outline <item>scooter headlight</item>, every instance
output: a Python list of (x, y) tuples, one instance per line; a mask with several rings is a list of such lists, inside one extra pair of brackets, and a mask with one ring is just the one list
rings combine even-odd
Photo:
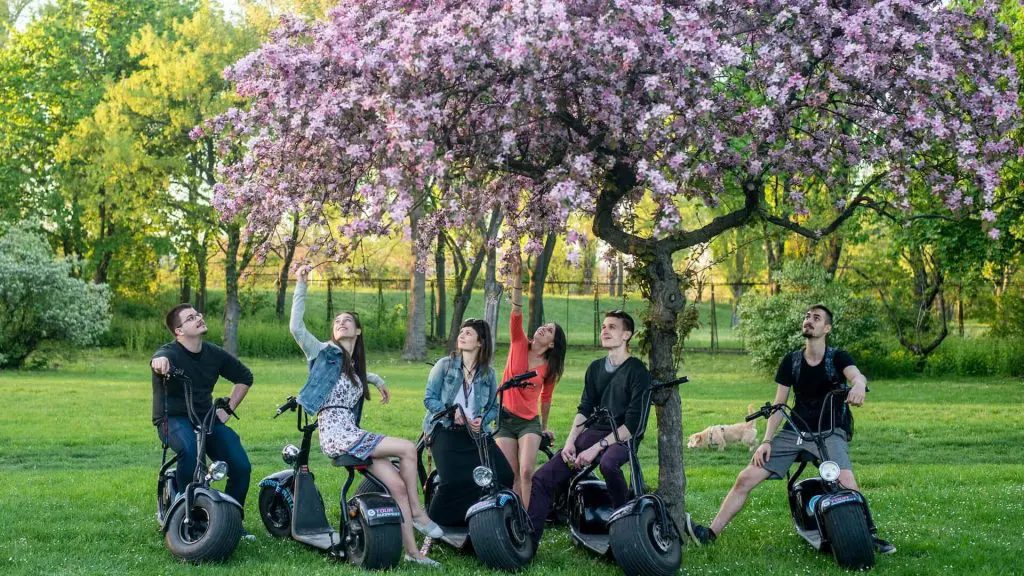
[(282, 450), (282, 457), (285, 463), (289, 465), (293, 465), (296, 461), (298, 457), (300, 450), (299, 448), (292, 444), (287, 444)]
[(819, 467), (819, 474), (822, 479), (828, 482), (833, 482), (839, 479), (840, 473), (840, 467), (835, 461), (824, 461)]
[(208, 467), (208, 475), (212, 481), (218, 481), (222, 479), (227, 475), (228, 469), (227, 463), (223, 461), (215, 461)]
[(484, 466), (479, 466), (473, 469), (473, 479), (476, 485), (482, 488), (485, 488), (491, 485), (493, 481), (493, 474), (492, 470)]

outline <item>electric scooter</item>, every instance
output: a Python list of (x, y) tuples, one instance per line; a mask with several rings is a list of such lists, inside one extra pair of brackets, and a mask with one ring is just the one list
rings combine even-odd
[(242, 535), (242, 505), (224, 492), (211, 487), (212, 482), (221, 480), (227, 475), (228, 467), (224, 461), (216, 461), (206, 467), (206, 441), (215, 424), (217, 409), (223, 409), (230, 415), (237, 417), (229, 407), (228, 398), (218, 398), (201, 420), (195, 413), (192, 395), (192, 382), (183, 370), (172, 368), (163, 378), (165, 390), (170, 379), (177, 378), (182, 382), (190, 421), (200, 423), (196, 430), (197, 460), (192, 481), (180, 493), (176, 476), (177, 454), (167, 460), (168, 445), (164, 444), (162, 460), (157, 483), (157, 521), (165, 537), (165, 544), (174, 556), (184, 561), (195, 563), (223, 561), (232, 555)]
[[(746, 417), (747, 422), (762, 417), (767, 418), (778, 411), (799, 435), (798, 444), (811, 441), (816, 446), (820, 459), (807, 452), (802, 452), (797, 472), (790, 477), (787, 484), (791, 513), (798, 535), (819, 551), (832, 553), (837, 563), (842, 567), (854, 569), (871, 568), (874, 563), (874, 551), (873, 536), (876, 531), (866, 499), (859, 491), (846, 488), (839, 483), (840, 466), (830, 459), (825, 440), (835, 432), (835, 420), (834, 403), (838, 397), (842, 403), (840, 410), (849, 410), (845, 398), (851, 388), (845, 386), (826, 394), (818, 424), (818, 433), (809, 432), (810, 427), (785, 404), (766, 404), (758, 411)], [(798, 480), (809, 461), (818, 467), (818, 477)], [(828, 410), (830, 425), (825, 431), (821, 429)]]
[[(481, 498), (466, 511), (466, 524), (454, 526), (441, 525), (444, 534), (439, 540), (458, 550), (472, 549), (482, 564), (491, 569), (516, 572), (529, 564), (535, 554), (529, 537), (533, 530), (521, 499), (512, 489), (501, 487), (497, 482), (491, 460), (492, 433), (486, 430), (474, 432), (466, 425), (466, 431), (474, 441), (480, 463), (472, 472), (473, 481), (482, 491)], [(427, 439), (424, 434), (417, 443), (418, 475), (423, 486), (426, 506), (429, 510), (441, 485), (442, 479), (436, 469), (428, 474), (423, 464), (423, 456), (427, 446)], [(495, 427), (499, 425), (504, 392), (509, 389), (531, 386), (527, 381), (537, 374), (531, 371), (511, 378), (498, 388), (499, 415)], [(451, 419), (463, 409), (458, 405), (451, 405), (431, 418), (432, 424)], [(357, 492), (375, 489), (367, 479)]]
[[(340, 491), (340, 515), (339, 530), (335, 531), (328, 522), (323, 502), (308, 464), (312, 436), (318, 425), (317, 421), (311, 421), (294, 397), (288, 397), (286, 403), (278, 408), (274, 418), (287, 411), (297, 411), (297, 430), (303, 434), (300, 449), (289, 443), (282, 451), (283, 460), (292, 467), (270, 475), (260, 482), (259, 508), (262, 520), (269, 533), (275, 537), (290, 538), (326, 552), (333, 557), (367, 569), (388, 569), (397, 566), (402, 556), (401, 524), (403, 520), (401, 510), (382, 482), (369, 471), (372, 460), (343, 455), (333, 458), (333, 465), (346, 468), (347, 477)], [(358, 494), (349, 499), (347, 495), (356, 470), (375, 483), (379, 490)]]
[[(624, 442), (628, 450), (631, 477), (630, 500), (620, 508), (614, 509), (605, 481), (597, 479), (594, 471), (599, 465), (599, 459), (578, 471), (570, 480), (567, 497), (569, 528), (574, 543), (599, 556), (611, 556), (627, 575), (664, 576), (675, 574), (682, 563), (682, 545), (681, 534), (671, 517), (661, 496), (650, 491), (644, 480), (637, 453), (638, 445), (637, 438), (642, 436), (648, 422), (652, 395), (656, 390), (688, 382), (688, 378), (682, 377), (666, 383), (654, 381), (644, 395), (643, 416), (636, 434)], [(603, 420), (611, 427), (617, 442), (621, 442), (613, 416), (606, 408), (600, 407), (579, 426), (585, 428)]]

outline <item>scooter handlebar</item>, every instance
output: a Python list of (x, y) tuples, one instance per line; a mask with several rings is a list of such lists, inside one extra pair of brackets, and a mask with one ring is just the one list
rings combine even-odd
[(291, 411), (295, 410), (297, 406), (297, 402), (295, 396), (289, 396), (284, 404), (278, 407), (273, 417), (276, 418), (282, 414), (287, 411)]
[(513, 376), (498, 388), (497, 392), (503, 392), (509, 388), (533, 386), (533, 384), (527, 381), (537, 375), (536, 371), (532, 370), (521, 374)]

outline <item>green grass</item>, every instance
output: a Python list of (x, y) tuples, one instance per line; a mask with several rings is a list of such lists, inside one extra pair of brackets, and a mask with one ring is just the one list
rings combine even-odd
[[(245, 526), (257, 535), (256, 543), (243, 543), (226, 566), (192, 567), (174, 562), (164, 547), (153, 517), (154, 475), (160, 459), (159, 443), (150, 422), (150, 389), (146, 359), (98, 352), (56, 371), (0, 373), (0, 393), (6, 408), (0, 423), (0, 572), (4, 574), (331, 574), (356, 572), (294, 542), (271, 540), (256, 515), (256, 483), (265, 475), (284, 467), (278, 454), (282, 444), (299, 440), (292, 421), (269, 419), (276, 404), (303, 384), (305, 369), (297, 351), (290, 359), (250, 361), (257, 380), (234, 423), (249, 451), (254, 470)], [(981, 573), (1007, 575), (1024, 571), (1021, 519), (1024, 515), (1024, 434), (1019, 413), (1024, 397), (1019, 381), (1005, 378), (959, 379), (873, 380), (868, 404), (857, 412), (857, 436), (851, 446), (855, 470), (883, 534), (900, 548), (896, 556), (879, 558), (875, 574)], [(782, 482), (770, 482), (755, 491), (747, 508), (712, 549), (686, 549), (685, 574), (841, 574), (830, 558), (814, 553), (792, 531)], [(743, 357), (690, 355), (683, 371), (693, 380), (681, 390), (686, 435), (713, 423), (739, 422), (749, 403), (759, 404), (773, 395), (774, 385), (750, 371)], [(416, 437), (422, 414), (422, 390), (428, 367), (382, 355), (371, 359), (374, 370), (387, 377), (395, 397), (390, 407), (369, 406), (364, 417), (366, 428), (408, 438)], [(688, 508), (699, 520), (708, 521), (750, 454), (741, 446), (723, 451), (686, 451)], [(617, 567), (574, 549), (564, 529), (549, 530), (529, 574), (619, 575)], [(583, 371), (595, 353), (574, 350), (569, 356), (566, 375), (555, 394), (552, 423), (562, 440), (579, 396)], [(337, 512), (336, 493), (344, 476), (317, 453), (312, 460), (332, 518)], [(433, 556), (445, 564), (446, 573), (473, 574), (484, 572), (474, 559), (437, 547)], [(656, 436), (652, 433), (640, 452), (648, 479), (656, 480)]]

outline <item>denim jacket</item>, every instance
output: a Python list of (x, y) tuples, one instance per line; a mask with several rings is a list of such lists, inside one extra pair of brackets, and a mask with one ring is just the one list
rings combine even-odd
[[(290, 330), (311, 365), (307, 381), (298, 394), (297, 401), (308, 413), (315, 414), (321, 409), (341, 375), (344, 359), (341, 349), (329, 341), (320, 341), (307, 330), (303, 322), (304, 304), (308, 284), (300, 279), (294, 293), (290, 321)], [(367, 381), (379, 389), (385, 382), (375, 374), (367, 373)], [(357, 406), (348, 407), (354, 411), (356, 425), (359, 424), (363, 402), (360, 400)]]
[[(427, 412), (423, 421), (423, 432), (429, 434), (433, 427), (430, 420), (433, 416), (455, 403), (463, 378), (461, 355), (457, 354), (454, 358), (447, 356), (437, 360), (428, 377), (424, 402)], [(495, 373), (492, 367), (488, 366), (486, 370), (476, 372), (473, 382), (474, 390), (475, 414), (482, 418), (481, 427), (486, 428), (498, 415), (498, 406), (496, 395), (497, 387)], [(451, 421), (443, 421), (438, 424), (451, 427)]]

